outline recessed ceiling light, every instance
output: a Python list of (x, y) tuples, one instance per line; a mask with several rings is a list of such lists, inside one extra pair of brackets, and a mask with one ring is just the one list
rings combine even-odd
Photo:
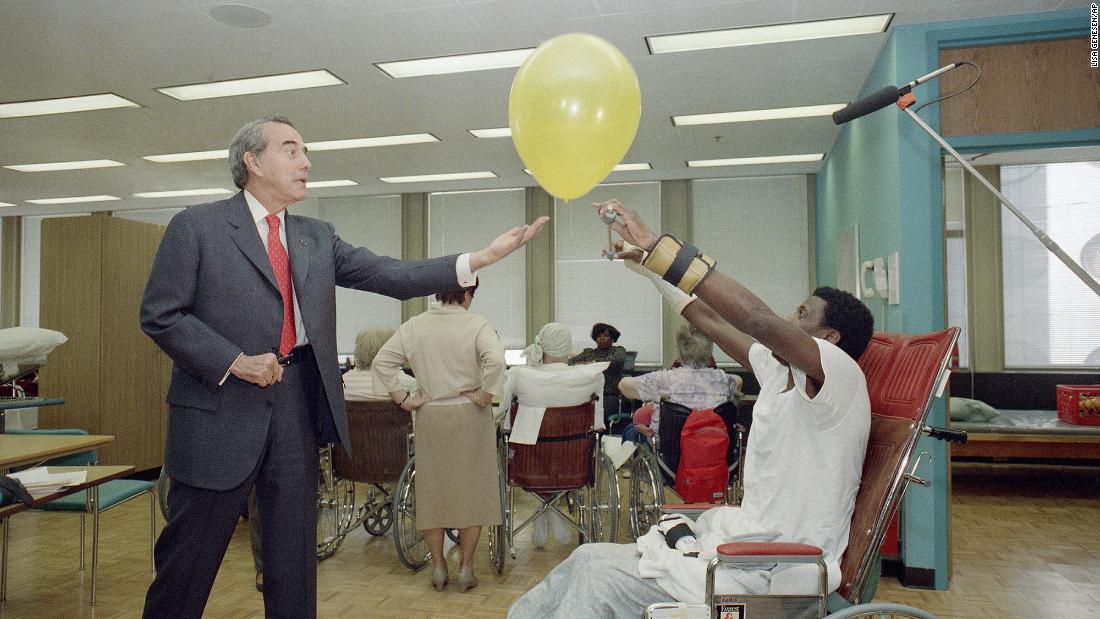
[(798, 41), (816, 39), (879, 33), (885, 32), (894, 14), (877, 15), (729, 29), (663, 35), (647, 36), (646, 40), (652, 54)]
[(32, 164), (8, 165), (2, 167), (21, 172), (39, 172), (73, 170), (88, 169), (112, 167), (125, 166), (125, 164), (117, 161), (105, 159), (103, 160), (94, 160), (63, 162)]
[(91, 195), (89, 196), (81, 196), (41, 199), (29, 199), (25, 201), (29, 203), (46, 205), (53, 204), (63, 204), (93, 202), (115, 201), (121, 198), (109, 195)]
[(815, 162), (824, 159), (824, 153), (817, 153), (815, 154), (788, 155), (722, 159), (698, 160), (687, 161), (687, 165), (692, 168), (726, 166), (765, 164)]
[(434, 142), (441, 142), (437, 137), (429, 133), (421, 133), (417, 134), (411, 134), (336, 140), (313, 142), (306, 142), (306, 147), (311, 151), (317, 151), (347, 149), (412, 144)]
[(652, 166), (648, 163), (626, 163), (617, 165), (613, 168), (612, 172), (633, 171), (638, 171), (651, 170)]
[(0, 202), (0, 207), (11, 207), (16, 206), (13, 204)]
[(157, 91), (181, 101), (186, 101), (301, 89), (345, 84), (345, 82), (326, 70), (310, 71), (268, 76), (158, 88)]
[(200, 196), (211, 195), (230, 195), (234, 192), (221, 188), (203, 188), (201, 189), (177, 190), (166, 191), (146, 192), (133, 193), (134, 197), (145, 198), (159, 198)]
[(325, 188), (336, 187), (356, 186), (359, 184), (352, 180), (346, 179), (341, 180), (317, 181), (309, 181), (306, 185), (307, 189)]
[(468, 130), (474, 137), (481, 138), (494, 138), (511, 137), (511, 130), (508, 126), (501, 128), (475, 129)]
[(690, 115), (672, 116), (673, 126), (681, 126), (715, 124), (733, 123), (820, 116), (828, 116), (837, 110), (842, 109), (847, 104), (840, 103), (834, 104), (753, 110)]
[(519, 67), (535, 48), (524, 48), (522, 49), (466, 54), (379, 63), (374, 65), (392, 78), (401, 78), (507, 68)]
[(441, 174), (435, 174), (408, 176), (388, 177), (380, 177), (379, 180), (388, 183), (400, 183), (431, 182), (440, 181), (497, 178), (497, 175), (491, 171), (479, 171), (477, 172), (472, 172)]
[(63, 98), (8, 103), (0, 104), (0, 118), (11, 118), (87, 111), (131, 107), (140, 107), (137, 103), (110, 93), (102, 94)]
[(207, 151), (144, 156), (143, 159), (159, 163), (166, 163), (196, 161), (209, 160), (224, 159), (228, 158), (228, 149), (223, 150)]

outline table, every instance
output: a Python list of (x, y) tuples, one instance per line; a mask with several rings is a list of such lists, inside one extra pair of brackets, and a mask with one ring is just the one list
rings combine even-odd
[(5, 411), (15, 409), (39, 407), (51, 406), (64, 404), (64, 399), (56, 398), (39, 398), (0, 398), (0, 434), (5, 433)]
[[(84, 451), (115, 440), (113, 436), (97, 435), (0, 435), (0, 474), (4, 474), (12, 468)], [(88, 506), (93, 518), (92, 597), (91, 603), (94, 607), (98, 538), (98, 485), (134, 472), (134, 466), (91, 466), (87, 467), (48, 467), (49, 472), (65, 472), (79, 470), (89, 470), (85, 483), (62, 489), (58, 492), (35, 498), (34, 506), (87, 488)], [(2, 529), (3, 538), (0, 560), (0, 603), (6, 599), (6, 585), (9, 527), (8, 517), (28, 508), (20, 504), (0, 508), (0, 518), (3, 522)]]

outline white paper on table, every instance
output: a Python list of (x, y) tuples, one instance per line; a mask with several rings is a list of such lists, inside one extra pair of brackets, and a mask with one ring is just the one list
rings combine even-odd
[(87, 477), (87, 470), (61, 473), (49, 473), (46, 467), (35, 467), (8, 475), (19, 480), (28, 490), (46, 488), (58, 488), (77, 485), (84, 483)]

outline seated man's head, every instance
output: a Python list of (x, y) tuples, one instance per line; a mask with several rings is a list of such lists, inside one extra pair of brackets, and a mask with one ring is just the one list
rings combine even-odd
[(684, 325), (677, 332), (676, 342), (679, 360), (684, 367), (695, 369), (709, 368), (713, 350), (713, 342), (704, 334), (693, 326)]
[(785, 319), (797, 325), (812, 336), (829, 341), (857, 360), (866, 348), (874, 329), (874, 319), (868, 308), (857, 298), (848, 292), (829, 287), (819, 287), (790, 315)]
[(478, 278), (472, 286), (461, 288), (451, 291), (435, 294), (436, 299), (444, 305), (458, 305), (468, 309), (472, 303), (473, 298), (480, 283)]
[(546, 363), (564, 363), (572, 351), (572, 334), (564, 323), (552, 322), (543, 326), (538, 333), (532, 346), (525, 350), (528, 365), (536, 365)]
[(591, 337), (596, 343), (598, 348), (604, 349), (609, 348), (620, 338), (620, 332), (614, 327), (605, 323), (596, 323), (593, 327), (591, 333)]
[(356, 336), (355, 359), (355, 367), (359, 370), (365, 370), (369, 368), (375, 357), (384, 344), (392, 337), (395, 331), (391, 328), (370, 328), (362, 331)]

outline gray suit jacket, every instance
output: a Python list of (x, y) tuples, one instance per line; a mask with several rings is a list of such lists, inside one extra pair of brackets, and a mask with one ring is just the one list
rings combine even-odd
[[(140, 311), (141, 328), (174, 362), (167, 400), (169, 407), (166, 465), (174, 478), (192, 486), (225, 491), (242, 483), (255, 467), (263, 449), (273, 404), (271, 392), (230, 375), (222, 385), (218, 384), (240, 352), (251, 355), (271, 352), (279, 343), (282, 321), (282, 303), (275, 276), (242, 192), (226, 200), (189, 208), (173, 217), (162, 240), (145, 290)], [(454, 256), (418, 261), (401, 261), (348, 245), (336, 235), (330, 223), (286, 213), (285, 226), (294, 287), (308, 339), (313, 348), (322, 382), (315, 415), (330, 414), (343, 446), (349, 448), (346, 414), (335, 342), (335, 285), (406, 299), (458, 288)]]

